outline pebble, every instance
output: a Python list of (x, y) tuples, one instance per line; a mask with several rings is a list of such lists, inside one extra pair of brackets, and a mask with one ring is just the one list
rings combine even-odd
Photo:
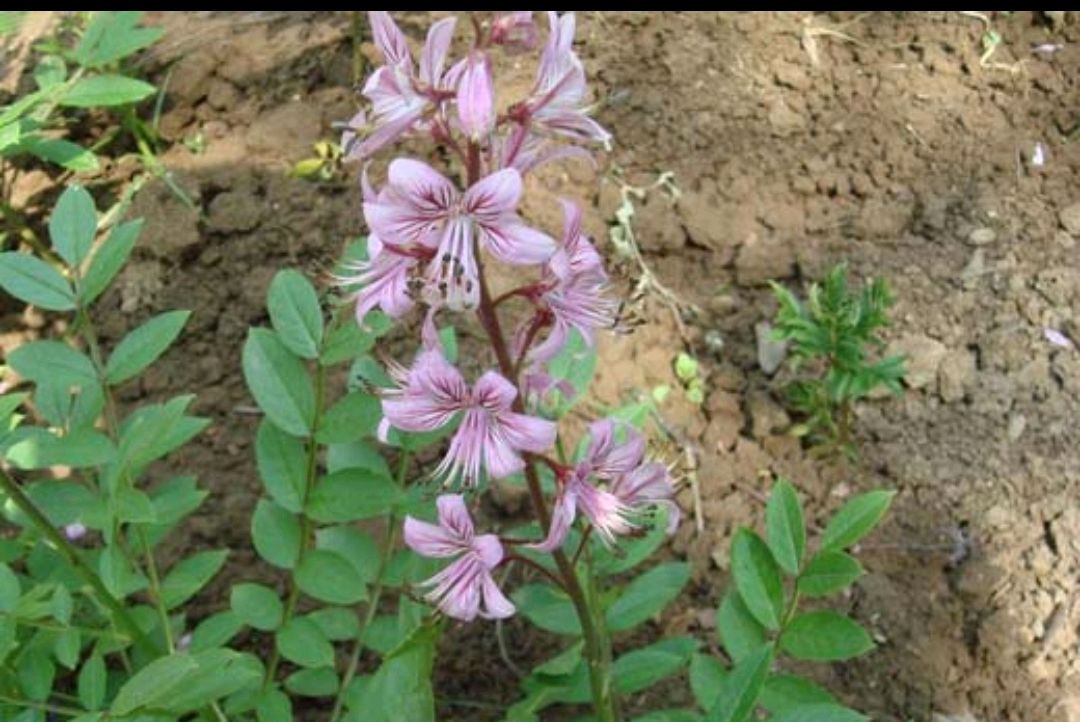
[(1021, 414), (1013, 414), (1009, 419), (1007, 432), (1009, 439), (1013, 442), (1018, 441), (1026, 429), (1027, 421), (1026, 417)]
[(772, 337), (772, 327), (770, 323), (763, 321), (755, 324), (755, 332), (757, 343), (757, 358), (760, 368), (768, 375), (772, 375), (780, 368), (786, 357), (789, 343), (785, 340), (777, 340)]
[(1062, 227), (1072, 235), (1080, 234), (1080, 202), (1069, 205), (1059, 212), (1059, 219)]
[(996, 233), (992, 228), (986, 227), (974, 229), (969, 235), (968, 239), (971, 244), (977, 246), (987, 245), (993, 243), (997, 237)]

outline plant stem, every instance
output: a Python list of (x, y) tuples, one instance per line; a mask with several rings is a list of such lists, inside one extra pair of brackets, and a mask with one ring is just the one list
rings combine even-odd
[[(585, 657), (588, 665), (596, 722), (618, 722), (612, 685), (610, 644), (604, 637), (601, 625), (596, 623), (589, 599), (582, 587), (574, 565), (560, 548), (552, 553), (562, 580), (563, 588), (572, 602), (583, 632)], [(516, 364), (511, 358), (489, 290), (482, 263), (477, 253), (478, 280), (480, 293), (480, 304), (477, 310), (480, 322), (488, 335), (502, 374), (517, 387), (518, 381)], [(550, 525), (550, 518), (533, 457), (526, 454), (525, 475), (532, 505), (546, 535)], [(478, 146), (470, 141), (468, 155), (467, 180), (469, 187), (479, 180), (480, 163)], [(525, 412), (520, 392), (513, 403), (513, 410), (518, 413)]]
[[(387, 521), (388, 529), (370, 599), (363, 618), (358, 629), (355, 640), (330, 718), (330, 722), (338, 722), (343, 711), (347, 690), (355, 676), (360, 656), (364, 646), (364, 635), (377, 613), (384, 586), (383, 577), (397, 543), (398, 521), (396, 514), (392, 511)], [(398, 487), (403, 487), (411, 458), (410, 452), (402, 449), (396, 480)]]
[[(315, 383), (315, 416), (312, 422), (312, 432), (308, 440), (307, 459), (305, 482), (301, 504), (301, 509), (305, 509), (308, 498), (314, 486), (318, 471), (318, 447), (315, 437), (322, 420), (327, 371), (321, 363), (317, 367)], [(285, 605), (282, 626), (288, 624), (294, 614), (299, 598), (300, 590), (294, 575), (289, 575), (289, 592)], [(301, 511), (300, 520), (301, 558), (309, 547), (312, 530), (312, 520)], [(275, 644), (266, 668), (266, 675), (264, 679), (264, 690), (273, 682), (280, 660), (280, 654)]]
[(88, 713), (84, 710), (76, 708), (52, 704), (33, 700), (13, 698), (6, 695), (0, 695), (0, 703), (12, 705), (22, 709), (33, 709), (73, 717), (78, 717)]
[(142, 643), (155, 652), (155, 656), (159, 651), (138, 626), (119, 600), (111, 594), (99, 576), (90, 568), (74, 546), (54, 527), (28, 496), (25, 495), (17, 483), (4, 471), (0, 469), (0, 487), (22, 512), (29, 517), (37, 529), (52, 542), (55, 547), (72, 565), (78, 575), (89, 584), (104, 605), (110, 610), (119, 626), (123, 626), (137, 643)]

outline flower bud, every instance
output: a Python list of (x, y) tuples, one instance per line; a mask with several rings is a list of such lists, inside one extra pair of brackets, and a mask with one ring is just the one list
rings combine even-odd
[(538, 33), (531, 11), (518, 11), (500, 15), (493, 23), (490, 36), (492, 43), (503, 47), (506, 52), (513, 54), (527, 52), (536, 48), (538, 44)]
[(458, 117), (463, 130), (474, 142), (485, 136), (494, 128), (495, 116), (493, 78), (489, 60), (483, 52), (472, 52), (468, 58), (457, 89)]

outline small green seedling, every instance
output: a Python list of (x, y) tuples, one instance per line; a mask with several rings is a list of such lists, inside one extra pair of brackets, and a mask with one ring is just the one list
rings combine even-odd
[(764, 708), (774, 722), (810, 721), (863, 722), (868, 718), (839, 704), (830, 693), (809, 680), (784, 670), (784, 658), (815, 662), (831, 662), (851, 659), (869, 653), (875, 646), (870, 634), (853, 619), (831, 609), (800, 610), (800, 602), (805, 598), (820, 599), (839, 595), (864, 573), (860, 562), (847, 551), (874, 528), (890, 505), (895, 492), (876, 490), (854, 497), (837, 511), (821, 535), (816, 553), (807, 553), (807, 534), (802, 508), (793, 485), (782, 479), (775, 484), (767, 504), (765, 538), (746, 528), (737, 532), (730, 547), (733, 582), (716, 613), (718, 637), (731, 665), (712, 655), (696, 652), (690, 659), (690, 682), (695, 699), (708, 721), (737, 722), (754, 718), (755, 709)]
[(867, 346), (884, 344), (876, 332), (888, 324), (887, 311), (894, 301), (884, 279), (871, 279), (859, 293), (852, 293), (847, 284), (845, 263), (833, 268), (821, 284), (812, 284), (806, 303), (801, 303), (790, 290), (776, 283), (771, 285), (780, 305), (775, 322), (775, 338), (790, 341), (794, 370), (807, 372), (787, 386), (788, 399), (793, 409), (804, 416), (804, 420), (792, 429), (793, 434), (806, 437), (826, 455), (841, 451), (850, 458), (857, 453), (852, 437), (853, 405), (882, 385), (896, 394), (901, 391), (900, 382), (905, 373), (903, 356), (894, 356), (872, 361), (867, 351)]
[(675, 363), (675, 369), (676, 375), (683, 386), (688, 400), (697, 405), (703, 404), (705, 395), (705, 388), (698, 361), (692, 356), (682, 351), (677, 357)]

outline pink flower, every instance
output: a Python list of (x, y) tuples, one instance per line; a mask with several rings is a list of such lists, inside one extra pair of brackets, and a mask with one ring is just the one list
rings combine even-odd
[(486, 53), (474, 51), (467, 58), (457, 89), (457, 104), (459, 121), (462, 128), (472, 141), (478, 141), (485, 137), (493, 130), (495, 122), (495, 112), (494, 89), (491, 65)]
[[(658, 462), (642, 463), (645, 450), (645, 441), (641, 434), (626, 424), (619, 425), (613, 419), (605, 419), (589, 425), (591, 441), (585, 456), (563, 480), (555, 504), (547, 538), (532, 547), (549, 553), (563, 543), (579, 509), (606, 544), (612, 544), (617, 535), (625, 534), (634, 528), (632, 517), (643, 508), (660, 505), (669, 507), (667, 533), (672, 533), (678, 525), (679, 511), (673, 500), (672, 482), (666, 467)], [(607, 483), (607, 489), (601, 489), (590, 481), (590, 477)], [(620, 428), (625, 433), (625, 440), (620, 443), (615, 439)]]
[(516, 11), (499, 15), (492, 24), (490, 39), (492, 43), (503, 47), (506, 52), (513, 54), (534, 50), (538, 42), (538, 34), (532, 11)]
[(515, 211), (523, 189), (520, 175), (515, 169), (505, 169), (484, 177), (462, 194), (444, 177), (425, 163), (409, 159), (397, 159), (389, 166), (389, 183), (374, 202), (364, 202), (364, 213), (368, 224), (384, 243), (406, 246), (411, 244), (434, 245), (437, 250), (426, 270), (428, 301), (443, 303), (452, 310), (472, 309), (478, 305), (480, 296), (474, 239), (477, 235), (482, 246), (503, 262), (520, 265), (543, 263), (556, 249), (552, 238), (525, 225)]
[[(338, 284), (345, 287), (359, 286), (354, 293), (356, 304), (355, 314), (358, 323), (362, 323), (366, 313), (377, 307), (392, 318), (400, 318), (412, 308), (411, 275), (421, 260), (433, 257), (435, 249), (430, 237), (421, 236), (418, 243), (402, 246), (385, 244), (377, 233), (370, 233), (367, 242), (368, 260), (351, 263), (346, 269), (346, 274), (334, 278)], [(369, 184), (366, 169), (361, 175), (364, 203), (377, 203), (378, 196)]]
[(398, 375), (402, 387), (388, 393), (382, 402), (384, 419), (381, 432), (384, 437), (388, 426), (411, 432), (434, 431), (446, 425), (459, 413), (463, 414), (460, 424), (451, 441), (447, 454), (435, 470), (434, 475), (446, 475), (447, 484), (461, 476), (465, 484), (476, 484), (483, 470), (493, 478), (503, 478), (523, 470), (522, 450), (539, 453), (551, 447), (556, 436), (556, 425), (552, 422), (512, 411), (518, 390), (497, 372), (488, 371), (470, 388), (458, 370), (448, 363), (438, 350), (425, 350), (417, 358), (412, 368)]
[(564, 226), (562, 244), (547, 264), (540, 292), (535, 297), (539, 310), (550, 317), (552, 328), (547, 338), (530, 352), (530, 361), (545, 362), (558, 354), (565, 344), (570, 330), (575, 328), (590, 347), (594, 340), (594, 331), (614, 324), (617, 305), (606, 293), (608, 278), (599, 255), (589, 240), (581, 231), (581, 209), (572, 203), (563, 200)]
[(520, 109), (528, 121), (551, 132), (584, 141), (596, 141), (608, 146), (611, 140), (611, 134), (588, 116), (584, 102), (586, 91), (586, 80), (583, 65), (572, 49), (575, 27), (574, 13), (565, 13), (561, 18), (554, 12), (549, 12), (549, 36), (541, 57), (537, 76), (530, 97)]
[(459, 559), (420, 585), (433, 588), (425, 597), (447, 616), (464, 621), (471, 621), (478, 616), (489, 619), (507, 618), (515, 612), (515, 607), (498, 588), (491, 573), (503, 560), (504, 552), (499, 539), (493, 534), (475, 536), (474, 526), (462, 496), (458, 495), (442, 495), (437, 499), (438, 525), (423, 522), (407, 516), (404, 523), (404, 540), (411, 549), (422, 556), (438, 558), (447, 558), (460, 555)]
[(371, 101), (375, 119), (373, 127), (369, 129), (366, 114), (359, 114), (350, 121), (341, 141), (348, 160), (366, 159), (406, 133), (423, 126), (428, 116), (441, 114), (444, 105), (453, 95), (453, 76), (442, 74), (456, 22), (454, 17), (437, 22), (430, 28), (421, 56), (418, 75), (405, 36), (386, 12), (374, 11), (369, 14), (375, 43), (387, 62), (369, 77), (361, 93)]

